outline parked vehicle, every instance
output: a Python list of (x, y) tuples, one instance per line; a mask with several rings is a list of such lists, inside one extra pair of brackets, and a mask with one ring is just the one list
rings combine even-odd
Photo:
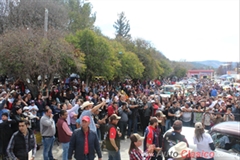
[[(216, 148), (214, 152), (214, 160), (227, 160), (225, 159), (232, 160), (240, 160), (240, 122), (234, 121), (230, 121), (226, 122), (223, 122), (216, 125), (212, 127), (209, 133), (212, 137), (214, 144)], [(193, 142), (194, 132), (195, 128), (191, 127), (183, 127), (182, 130), (181, 134), (185, 136), (188, 142), (190, 148), (193, 149), (193, 153), (196, 153), (196, 146)], [(173, 131), (172, 129), (171, 129), (166, 132)], [(191, 158), (194, 159), (196, 158)]]

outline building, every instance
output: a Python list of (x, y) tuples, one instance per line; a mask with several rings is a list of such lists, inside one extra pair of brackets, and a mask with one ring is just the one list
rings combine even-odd
[(214, 76), (214, 70), (188, 70), (187, 75), (189, 77), (195, 77), (200, 79), (203, 78), (208, 78), (212, 79)]

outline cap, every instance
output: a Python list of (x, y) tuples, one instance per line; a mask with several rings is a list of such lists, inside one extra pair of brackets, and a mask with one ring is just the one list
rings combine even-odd
[(6, 112), (1, 114), (3, 115), (1, 116), (5, 116), (8, 117), (8, 113)]
[(82, 119), (82, 121), (90, 122), (90, 117), (88, 116), (83, 116)]
[(33, 100), (30, 101), (31, 104), (36, 102)]
[(145, 138), (141, 136), (137, 133), (135, 133), (130, 136), (130, 140), (133, 142), (141, 141)]
[(116, 115), (117, 114), (112, 114), (110, 117), (110, 121), (116, 120), (120, 120), (122, 118)]
[(200, 122), (196, 122), (195, 125), (195, 129), (202, 129), (203, 127), (202, 123)]
[(30, 107), (26, 106), (22, 109), (25, 110), (29, 110), (29, 108)]

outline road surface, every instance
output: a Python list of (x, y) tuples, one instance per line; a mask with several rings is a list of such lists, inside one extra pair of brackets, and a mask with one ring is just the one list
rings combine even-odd
[[(121, 140), (121, 150), (120, 148), (121, 158), (123, 160), (129, 160), (128, 151), (130, 144), (130, 139), (125, 139), (127, 140)], [(62, 148), (60, 143), (59, 146), (55, 143), (53, 149), (53, 154), (54, 158), (59, 159), (57, 160), (62, 160)], [(41, 146), (40, 150), (37, 151), (36, 155), (35, 160), (43, 160), (43, 146)], [(108, 160), (108, 154), (105, 148), (102, 152), (103, 158), (101, 159), (105, 160)], [(99, 158), (95, 158), (96, 160)]]

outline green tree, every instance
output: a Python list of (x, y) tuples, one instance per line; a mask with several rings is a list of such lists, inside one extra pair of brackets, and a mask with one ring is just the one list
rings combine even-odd
[(76, 32), (76, 35), (72, 35), (68, 37), (67, 36), (67, 40), (73, 44), (77, 48), (82, 52), (85, 54), (85, 61), (86, 69), (84, 74), (86, 79), (87, 83), (91, 80), (96, 76), (102, 76), (110, 80), (114, 78), (115, 68), (117, 60), (117, 59), (114, 55), (113, 49), (109, 42), (105, 37), (99, 36), (93, 31), (88, 29), (84, 29), (84, 30)]
[(137, 79), (142, 78), (144, 69), (144, 67), (143, 65), (136, 54), (132, 52), (126, 51), (122, 44), (114, 40), (110, 42), (112, 43), (111, 44), (114, 49), (115, 56), (118, 57), (118, 62), (116, 66), (115, 78), (118, 80), (121, 80), (126, 78)]
[(131, 38), (131, 35), (129, 34), (130, 30), (130, 27), (129, 20), (127, 20), (124, 12), (120, 12), (122, 13), (118, 14), (118, 18), (116, 22), (115, 21), (113, 26), (116, 30), (115, 35), (117, 36), (115, 37)]
[(92, 28), (95, 26), (93, 26), (95, 22), (96, 18), (96, 13), (92, 13), (92, 7), (91, 3), (83, 3), (79, 0), (69, 0), (68, 4), (67, 2), (69, 13), (69, 30), (74, 33), (78, 30), (81, 30), (87, 28)]
[[(52, 84), (53, 80), (55, 74), (65, 75), (69, 70), (70, 74), (72, 70), (77, 68), (75, 59), (73, 54), (74, 50), (73, 46), (66, 42), (64, 33), (62, 31), (54, 30), (49, 30), (48, 38), (43, 38), (42, 29), (33, 31), (24, 29), (18, 29), (5, 32), (0, 38), (0, 54), (1, 72), (10, 76), (18, 77), (26, 84), (35, 97), (38, 90), (38, 82), (37, 78), (40, 74), (42, 78), (46, 76), (48, 77), (46, 81), (47, 85)], [(41, 82), (44, 83), (44, 81)]]

